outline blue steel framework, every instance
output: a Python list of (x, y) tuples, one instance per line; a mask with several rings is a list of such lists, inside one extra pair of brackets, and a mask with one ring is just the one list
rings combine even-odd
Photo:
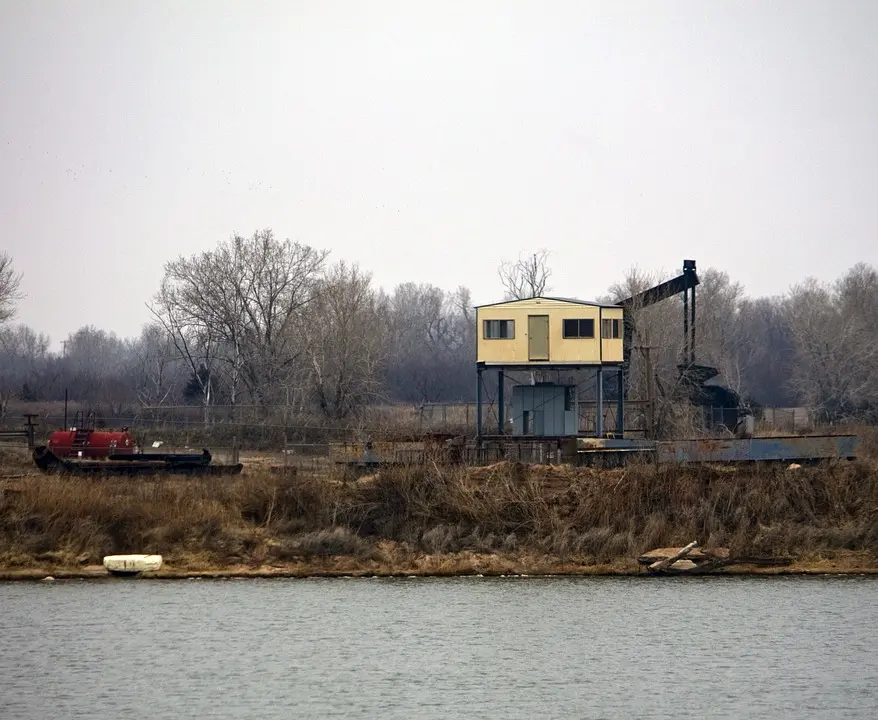
[[(605, 433), (603, 425), (604, 367), (616, 367), (618, 380), (617, 409), (617, 424), (616, 435), (621, 438), (624, 432), (624, 378), (622, 365), (618, 363), (594, 365), (542, 365), (538, 367), (522, 365), (487, 366), (483, 363), (477, 363), (477, 397), (476, 406), (477, 440), (480, 444), (483, 437), (483, 394), (484, 382), (483, 373), (487, 370), (497, 371), (498, 375), (497, 389), (498, 419), (497, 435), (512, 438), (504, 432), (505, 415), (504, 398), (506, 373), (512, 372), (557, 371), (570, 372), (568, 371), (596, 370), (596, 399), (595, 436), (604, 437)], [(529, 434), (521, 437), (533, 438)]]

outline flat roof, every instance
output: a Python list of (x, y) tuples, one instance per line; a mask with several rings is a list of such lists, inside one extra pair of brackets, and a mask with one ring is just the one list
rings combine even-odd
[(583, 300), (575, 298), (571, 298), (554, 296), (535, 296), (530, 298), (516, 299), (484, 304), (475, 306), (477, 308), (497, 306), (518, 303), (523, 303), (535, 300), (547, 300), (594, 307), (615, 308), (621, 308), (621, 305), (610, 303), (602, 303), (595, 301)]

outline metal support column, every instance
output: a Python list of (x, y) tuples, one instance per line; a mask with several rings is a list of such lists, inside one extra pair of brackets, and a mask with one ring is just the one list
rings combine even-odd
[(691, 364), (695, 364), (695, 346), (696, 332), (695, 328), (696, 312), (696, 301), (695, 297), (696, 289), (694, 285), (691, 289), (690, 321), (690, 341), (689, 345), (690, 349), (690, 360)]
[(481, 450), (482, 426), (482, 369), (477, 369), (477, 392), (476, 413), (477, 431), (476, 435), (477, 441), (477, 448)]
[(683, 294), (683, 318), (684, 342), (682, 356), (682, 363), (687, 365), (690, 361), (689, 342), (689, 289), (685, 288)]
[(596, 387), (596, 437), (604, 437), (603, 418), (603, 367), (599, 365), (597, 370)]
[(618, 372), (617, 421), (617, 426), (616, 431), (619, 438), (624, 437), (624, 378), (623, 369), (620, 365)]
[(504, 373), (502, 369), (498, 371), (498, 434), (504, 434), (505, 424), (504, 399)]

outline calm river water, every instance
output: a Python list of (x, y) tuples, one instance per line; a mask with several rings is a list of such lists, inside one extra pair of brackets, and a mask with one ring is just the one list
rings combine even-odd
[(874, 718), (878, 717), (878, 578), (578, 578), (341, 580), (99, 581), (0, 584), (0, 717), (13, 718), (254, 718), (331, 717), (388, 718)]

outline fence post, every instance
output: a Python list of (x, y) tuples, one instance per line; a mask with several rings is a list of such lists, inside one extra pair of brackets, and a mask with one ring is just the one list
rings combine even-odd
[(239, 464), (239, 447), (238, 442), (236, 434), (232, 439), (232, 464)]
[(33, 450), (35, 447), (35, 429), (38, 425), (32, 420), (38, 415), (34, 414), (25, 414), (26, 422), (28, 450)]

